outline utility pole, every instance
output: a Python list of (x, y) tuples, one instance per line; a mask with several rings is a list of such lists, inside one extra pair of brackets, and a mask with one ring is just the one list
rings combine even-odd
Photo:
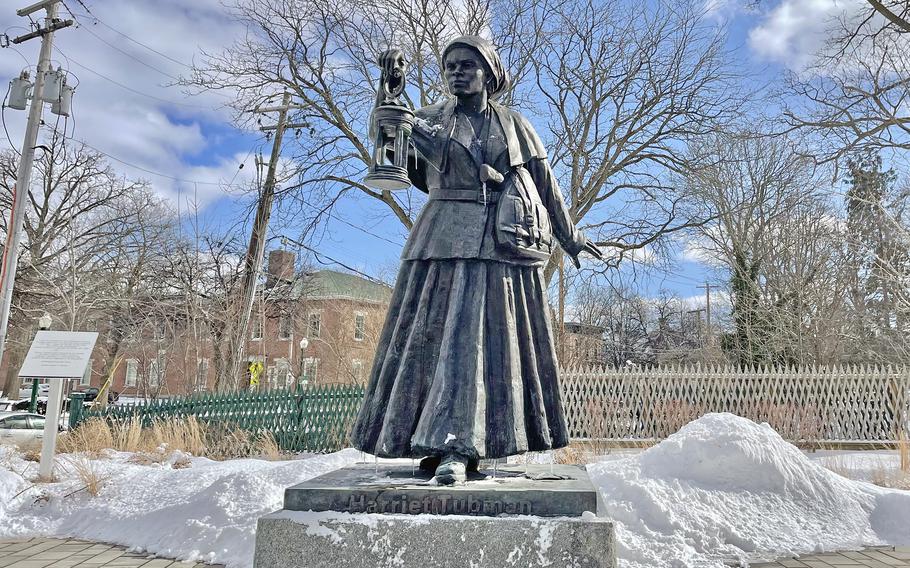
[(702, 323), (701, 312), (706, 311), (706, 308), (698, 308), (685, 312), (689, 315), (695, 314), (696, 324), (696, 330), (698, 342), (700, 345), (702, 342)]
[(258, 201), (256, 214), (244, 263), (240, 294), (240, 301), (235, 332), (230, 341), (230, 357), (227, 378), (237, 384), (243, 372), (243, 354), (249, 334), (249, 323), (254, 302), (258, 277), (263, 261), (266, 237), (274, 197), (276, 172), (281, 152), (282, 139), (285, 131), (299, 125), (288, 125), (287, 120), (289, 110), (299, 106), (290, 104), (291, 94), (286, 90), (280, 106), (256, 109), (256, 114), (275, 111), (279, 112), (276, 126), (262, 127), (263, 131), (274, 130), (274, 138), (266, 177), (262, 191)]
[(706, 281), (704, 285), (696, 286), (698, 288), (704, 288), (706, 295), (706, 339), (707, 345), (713, 345), (713, 332), (711, 322), (711, 288), (718, 289), (722, 287), (718, 285), (712, 285)]
[[(57, 17), (58, 0), (45, 0), (16, 11), (20, 17), (25, 17), (41, 9), (46, 9), (44, 26), (34, 31), (11, 40), (15, 45), (37, 37), (42, 38), (30, 109), (15, 183), (12, 194), (12, 207), (7, 227), (8, 233), (3, 252), (2, 267), (0, 271), (0, 362), (4, 354), (12, 299), (18, 262), (18, 256), (30, 182), (39, 127), (41, 123), (44, 103), (42, 99), (44, 92), (45, 74), (50, 71), (54, 31), (73, 25), (73, 20), (60, 21)], [(17, 397), (18, 393), (12, 393), (8, 395)]]

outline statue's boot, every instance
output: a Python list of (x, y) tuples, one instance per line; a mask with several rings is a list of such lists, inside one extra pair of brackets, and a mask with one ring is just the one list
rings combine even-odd
[[(419, 469), (430, 472), (435, 472), (442, 460), (442, 456), (428, 456), (421, 459), (419, 463)], [(469, 458), (467, 465), (467, 472), (477, 472), (479, 467), (479, 460), (474, 458)]]
[(467, 478), (467, 471), (468, 457), (455, 453), (450, 453), (443, 457), (438, 467), (436, 468), (434, 478), (440, 485), (451, 485), (455, 483), (465, 482)]

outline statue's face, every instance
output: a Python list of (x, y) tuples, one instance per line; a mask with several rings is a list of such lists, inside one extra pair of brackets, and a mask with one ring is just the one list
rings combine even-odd
[(444, 62), (444, 76), (450, 92), (456, 96), (468, 96), (478, 94), (484, 90), (488, 79), (488, 73), (485, 64), (480, 56), (475, 50), (465, 47), (455, 47), (448, 52)]

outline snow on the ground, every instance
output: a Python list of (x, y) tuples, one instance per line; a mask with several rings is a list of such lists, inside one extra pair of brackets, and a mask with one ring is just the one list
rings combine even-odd
[[(616, 522), (619, 555), (623, 568), (688, 567), (721, 567), (725, 561), (771, 559), (787, 555), (881, 544), (910, 545), (910, 492), (884, 489), (836, 475), (779, 437), (771, 428), (728, 414), (711, 414), (694, 421), (657, 446), (635, 454), (617, 455), (587, 467), (606, 504), (603, 514)], [(33, 535), (63, 535), (116, 543), (171, 557), (225, 563), (231, 568), (246, 568), (252, 565), (256, 518), (281, 508), (284, 488), (362, 459), (362, 454), (353, 450), (278, 462), (248, 459), (219, 462), (176, 454), (162, 464), (142, 465), (130, 462), (131, 454), (111, 452), (107, 457), (88, 461), (84, 456), (63, 456), (60, 482), (33, 486), (26, 479), (35, 475), (36, 466), (8, 448), (0, 448), (0, 538)], [(91, 465), (104, 482), (96, 498), (84, 491), (73, 465), (81, 460)]]
[(880, 488), (864, 482), (847, 479), (814, 462), (770, 428), (730, 414), (710, 414), (692, 422), (661, 443), (633, 457), (587, 466), (593, 481), (598, 486), (605, 503), (605, 515), (616, 521), (619, 554), (625, 568), (680, 567), (720, 567), (730, 560), (768, 560), (792, 554), (849, 549), (882, 544), (910, 545), (910, 492)]
[(8, 448), (0, 447), (0, 538), (37, 535), (74, 537), (119, 544), (178, 559), (224, 563), (233, 568), (252, 567), (256, 521), (259, 517), (282, 508), (284, 488), (358, 461), (362, 454), (350, 449), (333, 454), (288, 461), (241, 459), (218, 462), (202, 458), (181, 459), (178, 454), (162, 464), (144, 465), (128, 462), (132, 454), (111, 452), (111, 458), (88, 461), (104, 483), (97, 498), (78, 490), (85, 485), (75, 473), (73, 462), (87, 461), (81, 456), (63, 456), (58, 462), (59, 483), (38, 485), (26, 490), (31, 484), (22, 477), (34, 477), (37, 464), (23, 461)]
[(900, 466), (900, 457), (897, 451), (891, 450), (844, 451), (840, 450), (820, 450), (807, 454), (811, 460), (825, 467), (850, 479), (872, 482), (885, 480), (889, 477), (897, 477)]

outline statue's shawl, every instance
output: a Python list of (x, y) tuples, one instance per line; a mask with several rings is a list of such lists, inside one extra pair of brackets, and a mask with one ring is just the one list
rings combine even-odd
[[(449, 145), (453, 128), (456, 99), (449, 100), (424, 107), (415, 112), (418, 121), (415, 127), (415, 145), (425, 159), (441, 172), (445, 171)], [(509, 155), (510, 166), (518, 166), (529, 162), (533, 159), (546, 159), (546, 149), (532, 126), (521, 114), (496, 103), (490, 102), (490, 106), (499, 121), (506, 139)]]

